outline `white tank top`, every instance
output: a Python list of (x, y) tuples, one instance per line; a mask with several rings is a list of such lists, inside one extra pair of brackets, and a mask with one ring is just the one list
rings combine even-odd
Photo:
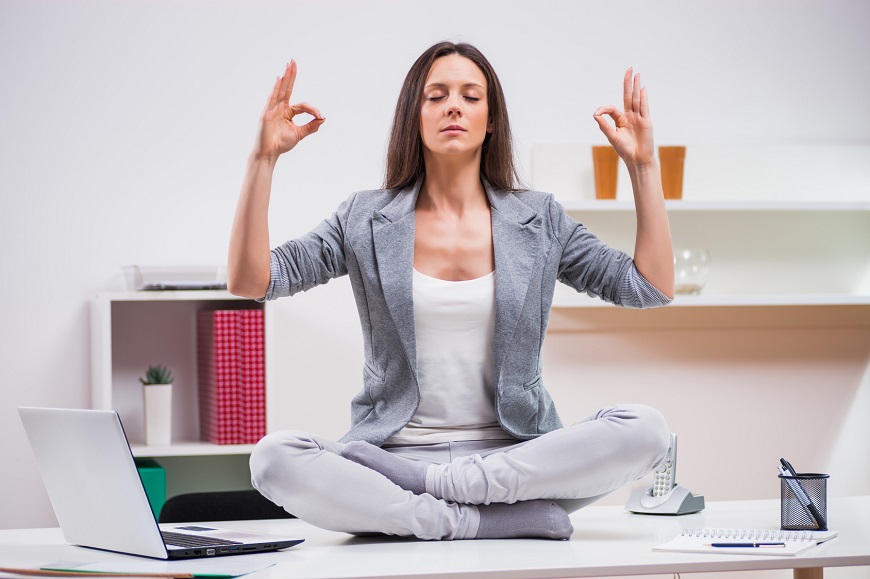
[(389, 439), (385, 444), (426, 444), (455, 441), (495, 439), (510, 439), (497, 422), (494, 401), (493, 339), (495, 314), (495, 283), (494, 272), (477, 279), (462, 281), (447, 281), (427, 276), (413, 270), (413, 295), (420, 405), (410, 423)]

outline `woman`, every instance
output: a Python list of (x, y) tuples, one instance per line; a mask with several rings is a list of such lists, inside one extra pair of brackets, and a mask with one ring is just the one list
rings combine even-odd
[[(673, 256), (645, 91), (629, 69), (625, 74), (624, 110), (600, 107), (593, 116), (630, 171), (637, 211), (637, 238), (634, 259), (605, 245), (566, 215), (550, 194), (518, 190), (505, 102), (499, 80), (486, 58), (472, 45), (443, 42), (425, 51), (409, 71), (400, 95), (391, 132), (384, 189), (352, 194), (330, 218), (307, 234), (269, 251), (267, 221), (272, 171), (279, 156), (319, 129), (325, 119), (311, 104), (289, 104), (297, 67), (292, 61), (274, 85), (247, 170), (232, 231), (228, 267), (230, 292), (251, 298), (272, 299), (306, 290), (341, 275), (349, 274), (360, 315), (365, 353), (364, 388), (352, 401), (352, 429), (338, 442), (305, 432), (277, 432), (263, 438), (251, 455), (252, 482), (267, 498), (315, 526), (353, 533), (382, 533), (432, 539), (536, 537), (567, 540), (573, 531), (568, 513), (651, 471), (662, 458), (670, 435), (662, 415), (650, 408), (633, 404), (609, 407), (564, 428), (541, 380), (540, 354), (556, 280), (627, 308), (666, 305), (673, 294)], [(301, 127), (292, 120), (302, 112), (315, 118)]]

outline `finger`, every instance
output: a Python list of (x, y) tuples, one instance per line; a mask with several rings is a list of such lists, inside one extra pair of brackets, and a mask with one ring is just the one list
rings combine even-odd
[(611, 144), (615, 144), (618, 140), (618, 133), (617, 128), (609, 123), (606, 116), (611, 117), (618, 127), (618, 122), (623, 113), (615, 107), (611, 106), (602, 107), (595, 111), (593, 117), (598, 124), (600, 129)]
[(613, 105), (606, 106), (603, 106), (596, 110), (593, 116), (597, 119), (601, 116), (603, 121), (607, 119), (602, 118), (608, 116), (612, 118), (617, 128), (624, 126), (625, 120), (624, 112)]
[(272, 109), (277, 103), (278, 99), (278, 95), (280, 87), (282, 81), (282, 77), (277, 77), (272, 90), (267, 100), (266, 106), (266, 110)]
[(639, 73), (635, 75), (633, 84), (632, 93), (632, 102), (631, 111), (640, 113), (641, 103), (640, 105), (641, 81)]
[(629, 67), (626, 71), (624, 76), (623, 99), (623, 106), (624, 110), (631, 110), (632, 91), (631, 82), (633, 68)]
[(316, 118), (311, 120), (311, 121), (300, 127), (302, 134), (303, 138), (317, 132), (321, 125), (325, 122), (325, 118)]
[(311, 115), (317, 119), (324, 120), (325, 118), (316, 107), (313, 106), (306, 102), (304, 102), (295, 104), (290, 106), (291, 116), (303, 113), (307, 113)]
[(288, 102), (294, 86), (297, 70), (295, 60), (291, 59), (291, 61), (287, 64), (278, 95), (278, 102)]
[(645, 86), (641, 89), (640, 100), (640, 113), (642, 118), (649, 119), (650, 117), (648, 98), (647, 90)]

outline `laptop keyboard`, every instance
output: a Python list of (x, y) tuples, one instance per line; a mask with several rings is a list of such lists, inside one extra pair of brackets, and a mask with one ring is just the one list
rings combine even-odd
[(182, 547), (207, 547), (216, 546), (239, 545), (242, 543), (217, 538), (205, 537), (167, 531), (161, 531), (161, 534), (166, 544), (174, 545)]

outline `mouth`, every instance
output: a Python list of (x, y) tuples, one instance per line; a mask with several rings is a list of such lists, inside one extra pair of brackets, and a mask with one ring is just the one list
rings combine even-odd
[(443, 131), (441, 132), (466, 132), (466, 130), (462, 127), (458, 125), (450, 125), (441, 130)]

